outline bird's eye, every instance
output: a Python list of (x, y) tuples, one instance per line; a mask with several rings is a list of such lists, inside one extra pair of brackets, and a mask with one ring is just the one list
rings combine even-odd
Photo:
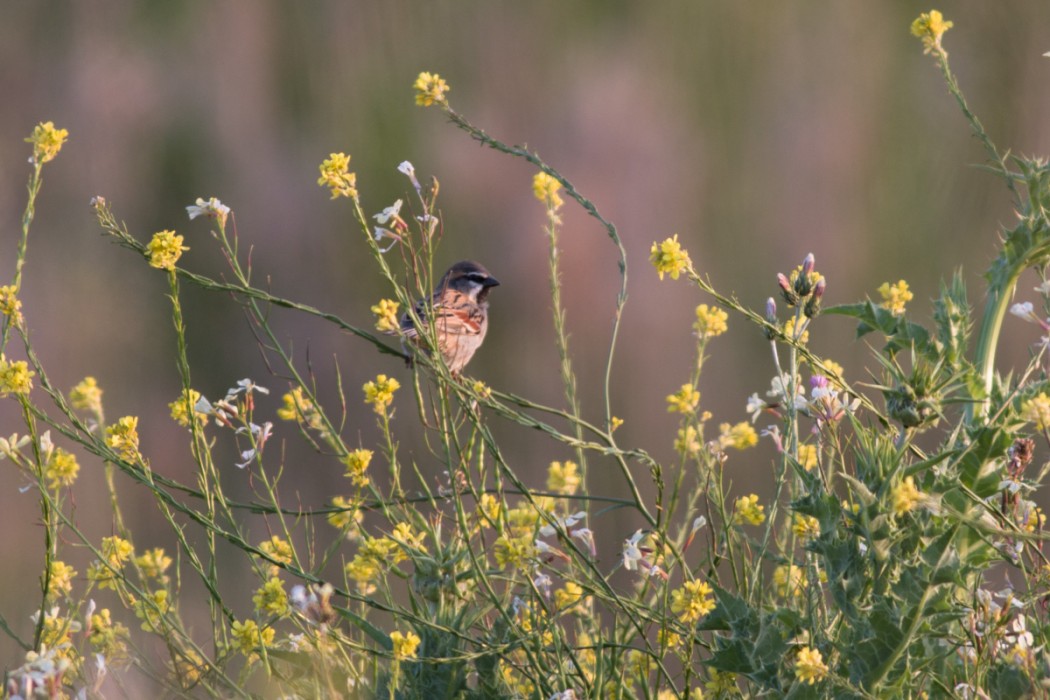
[(479, 273), (472, 273), (468, 275), (468, 279), (473, 282), (480, 284), (482, 284), (487, 280), (487, 276)]

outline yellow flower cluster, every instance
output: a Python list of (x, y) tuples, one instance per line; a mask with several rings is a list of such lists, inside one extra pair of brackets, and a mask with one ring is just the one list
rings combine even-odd
[(255, 593), (252, 600), (257, 613), (268, 616), (284, 616), (289, 612), (288, 596), (279, 577), (271, 577)]
[(4, 355), (0, 353), (0, 398), (13, 394), (20, 395), (27, 395), (33, 387), (32, 378), (36, 373), (29, 370), (27, 361), (8, 361)]
[(738, 450), (743, 450), (757, 445), (758, 441), (758, 435), (750, 423), (745, 421), (732, 425), (725, 423), (720, 424), (719, 446), (723, 449), (728, 447), (732, 447)]
[(808, 582), (804, 570), (799, 566), (793, 564), (777, 566), (774, 570), (773, 581), (778, 595), (782, 597), (796, 597), (801, 596)]
[(914, 509), (924, 498), (924, 494), (915, 486), (914, 477), (909, 476), (900, 483), (895, 486), (892, 490), (892, 505), (894, 513), (899, 516), (907, 513)]
[(827, 665), (824, 662), (820, 651), (808, 647), (804, 647), (799, 651), (795, 665), (795, 673), (798, 679), (803, 682), (812, 685), (826, 676), (829, 670)]
[(551, 463), (548, 469), (547, 487), (549, 491), (555, 492), (564, 495), (571, 495), (576, 493), (581, 483), (581, 477), (578, 466), (575, 462), (570, 461), (560, 462), (555, 461)]
[(351, 156), (341, 153), (333, 153), (319, 166), (320, 174), (317, 185), (329, 187), (331, 194), (331, 199), (336, 199), (341, 196), (357, 199), (358, 194), (356, 188), (356, 174), (349, 171)]
[(531, 536), (517, 537), (500, 536), (494, 543), (492, 549), (493, 555), (501, 569), (518, 568), (527, 562), (535, 553), (535, 547)]
[(69, 397), (70, 403), (73, 408), (79, 410), (85, 410), (97, 415), (101, 413), (102, 409), (102, 389), (98, 386), (97, 381), (94, 377), (88, 376), (70, 390)]
[(700, 393), (694, 388), (692, 384), (683, 384), (679, 391), (666, 397), (668, 404), (668, 412), (676, 412), (687, 414), (695, 410), (699, 403), (700, 399)]
[(375, 328), (381, 332), (388, 333), (393, 333), (399, 330), (400, 326), (400, 322), (397, 315), (400, 306), (398, 302), (388, 299), (381, 299), (377, 305), (372, 306), (370, 310), (376, 317), (376, 321)]
[(68, 595), (72, 590), (72, 579), (77, 576), (77, 571), (71, 566), (59, 560), (53, 560), (50, 564), (47, 596), (50, 601), (59, 594)]
[(1021, 416), (1027, 421), (1034, 423), (1037, 430), (1044, 431), (1050, 428), (1050, 397), (1044, 392), (1040, 392), (1038, 395), (1023, 402), (1021, 408)]
[(358, 487), (362, 488), (370, 483), (370, 478), (365, 474), (373, 456), (373, 451), (365, 449), (357, 449), (347, 454), (343, 461), (347, 468), (344, 476), (351, 479), (353, 484)]
[(256, 658), (255, 650), (272, 645), (275, 635), (275, 631), (272, 627), (260, 628), (255, 621), (250, 619), (243, 621), (235, 621), (232, 625), (232, 636), (239, 651), (252, 661)]
[[(785, 337), (789, 338), (803, 345), (807, 344), (809, 339), (809, 333), (808, 329), (803, 329), (801, 334), (797, 333), (796, 328), (796, 317), (792, 316), (784, 322), (783, 331)], [(800, 323), (798, 327), (802, 327)]]
[(678, 430), (677, 435), (674, 445), (675, 450), (684, 456), (694, 456), (700, 453), (702, 446), (698, 430), (693, 426), (688, 426)]
[(818, 463), (818, 451), (816, 445), (808, 444), (803, 444), (798, 446), (798, 453), (797, 458), (802, 467), (808, 471), (812, 470)]
[(394, 393), (400, 388), (399, 382), (393, 378), (389, 378), (384, 374), (379, 374), (375, 381), (369, 381), (363, 387), (365, 394), (365, 403), (373, 405), (374, 411), (380, 415), (386, 415), (387, 409), (392, 402)]
[(532, 187), (533, 187), (534, 196), (540, 201), (544, 203), (551, 209), (555, 210), (560, 208), (564, 202), (558, 193), (562, 186), (557, 179), (545, 172), (539, 172), (534, 175)]
[(741, 497), (735, 501), (734, 523), (741, 524), (746, 522), (752, 525), (759, 525), (765, 521), (764, 506), (758, 503), (759, 498), (756, 494)]
[(123, 661), (127, 658), (127, 641), (130, 633), (126, 626), (112, 620), (111, 612), (107, 607), (90, 616), (88, 639), (93, 649), (103, 655), (110, 666)]
[(563, 587), (554, 592), (554, 601), (557, 609), (563, 611), (575, 606), (583, 597), (584, 592), (582, 587), (571, 581), (566, 581)]
[(683, 250), (678, 240), (678, 236), (676, 233), (673, 237), (665, 239), (662, 243), (653, 243), (650, 252), (650, 261), (656, 269), (662, 281), (667, 273), (672, 279), (677, 280), (681, 273), (689, 271), (693, 265), (687, 251)]
[(349, 527), (353, 524), (360, 522), (363, 518), (363, 514), (352, 501), (342, 496), (336, 496), (332, 498), (331, 507), (337, 509), (341, 509), (328, 514), (327, 519), (330, 525), (341, 530)]
[(693, 327), (697, 334), (702, 339), (713, 338), (726, 332), (728, 315), (724, 310), (704, 304), (700, 304), (695, 311), (697, 320), (694, 322)]
[(137, 430), (138, 417), (133, 416), (124, 416), (115, 424), (106, 427), (105, 443), (108, 447), (117, 453), (120, 458), (129, 462), (136, 462), (140, 459), (139, 446), (139, 436)]
[(884, 282), (877, 290), (882, 298), (881, 307), (887, 309), (894, 315), (899, 316), (904, 314), (906, 304), (913, 299), (914, 296), (905, 280), (901, 280), (894, 284)]
[(35, 163), (42, 164), (50, 161), (56, 157), (68, 137), (69, 133), (66, 129), (55, 129), (53, 122), (39, 123), (29, 137), (24, 141), (33, 145), (33, 159)]
[(928, 54), (934, 51), (941, 50), (941, 40), (944, 33), (953, 26), (953, 22), (944, 20), (942, 13), (936, 10), (932, 10), (927, 13), (923, 13), (913, 21), (910, 29), (912, 34), (921, 39), (924, 46), (924, 54)]
[(169, 403), (170, 415), (180, 426), (189, 427), (191, 418), (199, 425), (203, 424), (207, 418), (207, 414), (194, 410), (201, 397), (200, 393), (192, 389), (184, 389), (180, 398), (173, 402)]
[(275, 563), (266, 562), (269, 566), (269, 571), (271, 576), (276, 576), (280, 568), (277, 563), (288, 565), (292, 564), (294, 557), (294, 551), (291, 544), (279, 536), (274, 535), (268, 540), (262, 541), (258, 546), (259, 550)]
[(150, 259), (149, 263), (152, 267), (171, 271), (175, 269), (175, 265), (183, 252), (190, 249), (182, 245), (183, 237), (170, 230), (165, 230), (155, 233), (147, 247), (147, 251)]
[(141, 555), (135, 558), (135, 563), (144, 578), (154, 580), (164, 584), (168, 583), (168, 578), (165, 573), (172, 563), (171, 557), (167, 556), (162, 548), (153, 548), (145, 552)]
[(416, 92), (415, 101), (417, 105), (426, 107), (436, 104), (447, 104), (446, 94), (451, 88), (440, 75), (422, 71), (418, 76), (413, 86)]
[(61, 448), (55, 448), (45, 466), (44, 475), (49, 482), (49, 488), (57, 489), (63, 486), (71, 486), (75, 481), (80, 468), (75, 455)]
[(414, 657), (415, 654), (421, 642), (420, 637), (413, 632), (403, 633), (399, 631), (395, 631), (390, 634), (390, 638), (394, 657), (399, 660)]
[(689, 624), (695, 623), (705, 616), (715, 608), (715, 603), (712, 596), (713, 590), (706, 582), (698, 580), (684, 582), (682, 587), (672, 592), (671, 609), (684, 623)]
[(21, 302), (17, 297), (17, 290), (14, 285), (0, 286), (0, 314), (9, 318), (11, 323), (16, 324), (20, 323), (22, 319), (21, 308)]
[(799, 538), (803, 540), (814, 539), (820, 535), (820, 526), (819, 522), (815, 517), (804, 515), (796, 512), (793, 517), (792, 532)]

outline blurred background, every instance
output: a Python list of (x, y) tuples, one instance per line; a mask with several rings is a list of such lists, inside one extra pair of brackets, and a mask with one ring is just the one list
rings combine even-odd
[[(776, 290), (775, 274), (790, 271), (811, 251), (828, 282), (827, 305), (857, 301), (886, 281), (907, 280), (915, 294), (909, 315), (927, 323), (938, 284), (962, 267), (977, 312), (983, 307), (981, 276), (995, 252), (997, 230), (1014, 219), (1002, 182), (977, 167), (986, 157), (908, 25), (928, 4), (906, 1), (873, 3), (589, 2), (167, 2), (57, 3), (5, 2), (0, 42), (0, 281), (11, 279), (28, 174), (26, 137), (38, 122), (50, 120), (70, 132), (69, 142), (45, 171), (22, 295), (33, 342), (55, 386), (67, 390), (88, 374), (99, 379), (109, 419), (138, 414), (143, 448), (156, 471), (187, 482), (193, 477), (184, 433), (167, 416), (179, 388), (165, 276), (100, 237), (88, 200), (100, 194), (142, 242), (160, 229), (175, 229), (191, 248), (180, 264), (205, 274), (222, 275), (223, 262), (204, 221), (188, 221), (184, 206), (214, 195), (232, 208), (258, 284), (367, 328), (384, 288), (345, 200), (333, 202), (316, 183), (318, 164), (333, 150), (350, 153), (366, 213), (376, 213), (410, 191), (396, 165), (410, 159), (422, 177), (439, 178), (445, 235), (437, 265), (477, 258), (503, 283), (493, 292), (490, 333), (467, 374), (542, 403), (563, 404), (550, 310), (543, 208), (531, 195), (532, 167), (479, 147), (434, 109), (414, 106), (412, 84), (419, 71), (437, 72), (449, 82), (452, 106), (500, 139), (533, 148), (616, 223), (628, 252), (629, 295), (614, 371), (612, 413), (626, 420), (617, 437), (671, 464), (677, 417), (666, 413), (664, 397), (687, 380), (693, 363), (692, 310), (706, 299), (683, 281), (660, 281), (647, 261), (650, 244), (677, 232), (696, 265), (720, 289), (759, 309)], [(1043, 0), (1006, 3), (961, 0), (938, 7), (956, 24), (944, 39), (963, 90), (996, 144), (1021, 155), (1050, 153), (1050, 5)], [(570, 203), (563, 214), (563, 296), (586, 419), (602, 422), (601, 387), (618, 284), (616, 252), (600, 226)], [(271, 374), (236, 301), (186, 287), (184, 300), (194, 387), (214, 400), (245, 376), (273, 391), (259, 401), (258, 420), (272, 420), (287, 381)], [(335, 366), (348, 389), (347, 439), (369, 447), (375, 443), (374, 415), (360, 401), (360, 385), (382, 372), (409, 383), (403, 364), (316, 320), (275, 311), (272, 323), (301, 362), (311, 362), (323, 398), (336, 402)], [(29, 635), (43, 557), (38, 501), (7, 462), (0, 464), (0, 507), (7, 536), (0, 540), (0, 613), (18, 634)], [(732, 317), (728, 334), (714, 342), (700, 391), (714, 423), (744, 421), (746, 396), (767, 390), (774, 372), (763, 336)], [(288, 502), (317, 507), (348, 488), (338, 464), (301, 449), (290, 425), (278, 423), (277, 439), (287, 440), (283, 494)], [(549, 460), (573, 458), (569, 450), (513, 425), (496, 425), (510, 463), (529, 483), (542, 488)], [(844, 365), (849, 380), (868, 380), (869, 350), (844, 318), (826, 317), (811, 327), (811, 347)], [(98, 463), (84, 459), (74, 495), (77, 522), (94, 538), (112, 533)], [(173, 545), (147, 492), (123, 479), (119, 485), (138, 548)], [(398, 395), (395, 427), (406, 458), (437, 479), (441, 469), (423, 447), (410, 393)], [(730, 457), (726, 473), (747, 492), (771, 481), (773, 450), (764, 445)], [(1007, 318), (1000, 369), (1023, 366), (1038, 329)], [(605, 567), (638, 522), (611, 515), (592, 525), (603, 539)], [(596, 493), (624, 494), (623, 484), (607, 462), (591, 462)], [(230, 450), (228, 496), (251, 499), (247, 473), (234, 469)], [(21, 430), (12, 402), (1, 402), (0, 435)], [(0, 665), (21, 663), (17, 645), (0, 636)], [(88, 564), (70, 540), (66, 557), (83, 574)], [(1034, 300), (1035, 278), (1027, 278), (1017, 298)], [(252, 540), (267, 538), (266, 524), (254, 523)]]

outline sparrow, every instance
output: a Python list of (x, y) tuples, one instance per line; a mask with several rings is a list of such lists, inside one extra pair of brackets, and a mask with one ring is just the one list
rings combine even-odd
[[(488, 324), (488, 294), (491, 288), (501, 284), (478, 262), (466, 260), (454, 264), (442, 277), (429, 300), (419, 300), (414, 307), (416, 316), (424, 325), (429, 325), (428, 313), (431, 308), (436, 319), (436, 334), (437, 348), (452, 374), (458, 376), (484, 340)], [(401, 339), (420, 344), (420, 334), (410, 314), (406, 313), (401, 320), (400, 327)]]

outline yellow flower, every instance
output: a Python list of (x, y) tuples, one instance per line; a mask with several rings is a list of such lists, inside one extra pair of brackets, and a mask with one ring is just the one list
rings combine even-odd
[(9, 361), (0, 353), (0, 398), (5, 397), (10, 394), (27, 395), (33, 387), (32, 378), (36, 373), (29, 370), (27, 361)]
[(550, 464), (548, 471), (547, 486), (548, 490), (564, 495), (571, 495), (577, 492), (582, 480), (576, 463), (571, 461), (559, 462), (555, 461)]
[(66, 129), (55, 129), (53, 122), (39, 123), (29, 137), (24, 141), (33, 145), (33, 160), (39, 165), (50, 161), (56, 157), (65, 141), (67, 140), (69, 133)]
[(914, 477), (909, 476), (893, 488), (891, 496), (893, 502), (892, 506), (895, 514), (899, 516), (909, 512), (924, 499), (924, 494), (915, 486)]
[(1045, 392), (1041, 392), (1040, 394), (1024, 402), (1021, 407), (1021, 416), (1026, 420), (1035, 424), (1037, 430), (1044, 431), (1050, 428), (1050, 397)]
[(674, 449), (684, 456), (694, 456), (698, 454), (702, 447), (698, 430), (693, 426), (688, 426), (678, 430), (677, 437), (674, 443)]
[(795, 665), (795, 673), (798, 679), (803, 682), (812, 685), (826, 676), (829, 670), (823, 660), (820, 651), (808, 647), (804, 647), (799, 651)]
[(408, 548), (415, 551), (425, 553), (427, 552), (425, 541), (426, 534), (422, 532), (415, 533), (411, 525), (407, 522), (400, 522), (394, 528), (392, 534), (393, 540), (400, 544), (403, 549)]
[(71, 406), (75, 409), (88, 411), (97, 415), (101, 413), (102, 407), (101, 399), (103, 391), (98, 386), (95, 377), (88, 376), (69, 391), (69, 398)]
[(676, 412), (687, 414), (695, 410), (699, 403), (700, 399), (700, 393), (692, 385), (687, 383), (682, 385), (681, 389), (677, 392), (666, 397), (668, 404), (668, 412)]
[(124, 461), (135, 462), (140, 458), (139, 449), (139, 438), (137, 430), (138, 417), (132, 416), (124, 416), (115, 424), (107, 427), (105, 442), (107, 446), (118, 454)]
[(745, 421), (732, 426), (727, 423), (720, 424), (720, 430), (719, 445), (723, 450), (727, 447), (732, 447), (739, 450), (743, 450), (757, 445), (758, 441), (758, 436), (755, 430), (749, 423)]
[(492, 390), (482, 380), (474, 380), (471, 386), (472, 391), (481, 399), (489, 399), (492, 395)]
[(814, 539), (820, 535), (820, 524), (816, 517), (795, 513), (793, 517), (793, 521), (792, 530), (797, 537), (803, 540)]
[(533, 181), (533, 191), (536, 198), (547, 205), (551, 209), (555, 210), (559, 208), (563, 205), (563, 201), (558, 193), (562, 186), (557, 179), (543, 171), (535, 174)]
[(511, 538), (500, 536), (494, 543), (492, 549), (495, 558), (501, 569), (518, 568), (527, 561), (535, 552), (533, 541), (530, 536)]
[(568, 609), (575, 605), (582, 599), (584, 592), (581, 586), (571, 581), (567, 581), (563, 587), (554, 592), (554, 601), (557, 609), (563, 611)]
[(260, 629), (256, 621), (248, 619), (243, 622), (235, 621), (232, 626), (232, 635), (238, 649), (250, 659), (254, 659), (256, 650), (272, 645), (275, 634), (274, 629), (269, 627)]
[(190, 249), (182, 245), (183, 237), (170, 230), (155, 233), (147, 247), (150, 259), (149, 264), (156, 269), (174, 270), (176, 263), (181, 256), (183, 251)]
[(432, 74), (428, 72), (421, 72), (418, 76), (413, 86), (416, 91), (415, 101), (417, 105), (427, 107), (436, 103), (441, 104), (447, 104), (447, 99), (445, 95), (451, 89), (446, 82), (437, 74)]
[(695, 623), (712, 611), (716, 607), (712, 596), (713, 590), (706, 582), (698, 580), (684, 582), (682, 587), (672, 592), (671, 603), (671, 611), (677, 615), (684, 623), (689, 624)]
[(163, 583), (167, 582), (168, 578), (165, 573), (172, 563), (171, 557), (167, 556), (162, 548), (155, 548), (148, 550), (134, 560), (144, 578), (157, 580)]
[(914, 295), (910, 290), (906, 281), (902, 280), (893, 285), (885, 281), (877, 290), (882, 298), (881, 307), (887, 309), (894, 315), (899, 316), (904, 314), (906, 303), (913, 299)]
[(803, 345), (808, 343), (809, 337), (808, 329), (802, 331), (801, 336), (796, 333), (796, 317), (790, 317), (785, 322), (783, 328), (783, 332), (785, 336)]
[[(259, 543), (258, 549), (270, 559), (278, 563), (288, 565), (292, 563), (294, 558), (294, 551), (291, 544), (286, 540), (274, 534), (269, 540), (265, 540)], [(276, 564), (270, 564), (271, 575), (276, 575), (279, 568)]]
[(844, 377), (844, 369), (840, 364), (832, 360), (825, 359), (823, 362), (824, 367), (826, 371), (817, 371), (817, 373), (824, 374), (832, 384), (839, 388), (843, 388), (841, 378)]
[(149, 632), (161, 632), (164, 621), (164, 617), (171, 609), (168, 591), (161, 589), (147, 594), (145, 598), (134, 601), (132, 605), (136, 617), (142, 621), (141, 630)]
[(351, 479), (353, 484), (358, 487), (362, 488), (370, 483), (369, 477), (365, 474), (373, 455), (373, 451), (365, 449), (357, 449), (347, 455), (343, 461), (347, 468), (345, 476)]
[(372, 404), (375, 412), (380, 415), (386, 415), (387, 407), (392, 403), (394, 394), (400, 387), (399, 382), (393, 378), (389, 378), (384, 374), (379, 374), (375, 381), (369, 381), (363, 387), (365, 394), (365, 404)]
[(414, 657), (415, 653), (421, 642), (420, 637), (411, 631), (405, 634), (395, 630), (390, 636), (394, 657), (399, 660)]
[(746, 522), (752, 525), (758, 525), (765, 521), (764, 506), (758, 503), (759, 497), (755, 494), (751, 494), (740, 498), (735, 501), (735, 507), (734, 522), (740, 524)]
[(664, 274), (669, 274), (671, 278), (677, 280), (681, 273), (689, 271), (693, 265), (687, 251), (683, 250), (679, 241), (677, 233), (673, 237), (665, 239), (662, 243), (653, 243), (650, 252), (650, 261), (656, 269), (662, 281)]
[(258, 614), (269, 616), (285, 616), (289, 610), (287, 594), (284, 589), (282, 581), (277, 577), (271, 577), (265, 584), (256, 591), (253, 597), (253, 603)]
[(708, 668), (709, 680), (705, 684), (705, 688), (717, 697), (721, 696), (724, 694), (736, 693), (738, 689), (735, 673), (722, 671), (712, 668)]
[(21, 308), (21, 302), (17, 297), (17, 289), (12, 285), (0, 286), (0, 314), (9, 318), (12, 323), (16, 324), (20, 323), (22, 319)]
[(108, 664), (125, 660), (127, 656), (127, 650), (126, 641), (129, 636), (129, 631), (126, 626), (118, 622), (113, 622), (110, 610), (105, 608), (90, 616), (88, 639), (94, 650), (100, 653), (105, 657)]
[(363, 515), (354, 503), (342, 496), (334, 496), (330, 505), (334, 508), (344, 510), (328, 513), (327, 520), (330, 525), (339, 529), (344, 529), (349, 527), (353, 523), (359, 522), (363, 519)]
[(75, 481), (80, 468), (75, 455), (61, 448), (55, 448), (50, 457), (45, 467), (44, 475), (49, 481), (49, 488), (56, 489), (62, 486), (71, 486)]
[(371, 311), (376, 317), (376, 321), (375, 328), (381, 332), (388, 333), (396, 332), (400, 327), (400, 322), (397, 315), (399, 307), (399, 303), (389, 299), (381, 299), (378, 304), (371, 307)]
[(321, 186), (327, 186), (330, 190), (332, 199), (336, 199), (341, 196), (357, 199), (356, 180), (356, 174), (349, 171), (350, 156), (343, 153), (332, 153), (319, 167), (320, 175), (317, 184)]
[(774, 571), (773, 579), (778, 595), (785, 597), (789, 596), (796, 597), (801, 596), (808, 582), (804, 570), (799, 566), (792, 564), (777, 566)]
[(49, 599), (54, 597), (59, 594), (69, 594), (72, 590), (72, 579), (77, 575), (77, 571), (71, 566), (59, 560), (52, 560), (50, 564), (49, 578), (47, 595)]
[(356, 582), (360, 593), (367, 594), (373, 591), (375, 587), (372, 583), (379, 575), (381, 571), (381, 566), (370, 557), (358, 553), (351, 562), (346, 565), (345, 570), (348, 577)]
[(503, 503), (495, 495), (488, 493), (483, 493), (480, 498), (477, 507), (477, 513), (479, 517), (486, 520), (488, 525), (494, 525), (499, 521), (499, 517), (503, 507)]
[(712, 338), (722, 334), (727, 330), (727, 324), (728, 314), (724, 311), (716, 307), (710, 307), (706, 304), (700, 304), (695, 311), (697, 319), (692, 326), (701, 339)]
[(798, 453), (797, 460), (802, 467), (808, 471), (812, 470), (818, 463), (818, 453), (816, 445), (806, 444), (798, 445)]
[(201, 397), (201, 393), (191, 389), (184, 389), (180, 398), (173, 402), (169, 403), (170, 415), (180, 426), (189, 427), (191, 415), (197, 424), (203, 424), (207, 419), (207, 414), (194, 410)]
[(928, 54), (936, 50), (941, 50), (941, 39), (944, 33), (953, 26), (953, 22), (944, 20), (942, 13), (936, 10), (932, 10), (927, 13), (923, 13), (913, 21), (910, 29), (912, 34), (921, 39), (924, 46), (924, 54)]

